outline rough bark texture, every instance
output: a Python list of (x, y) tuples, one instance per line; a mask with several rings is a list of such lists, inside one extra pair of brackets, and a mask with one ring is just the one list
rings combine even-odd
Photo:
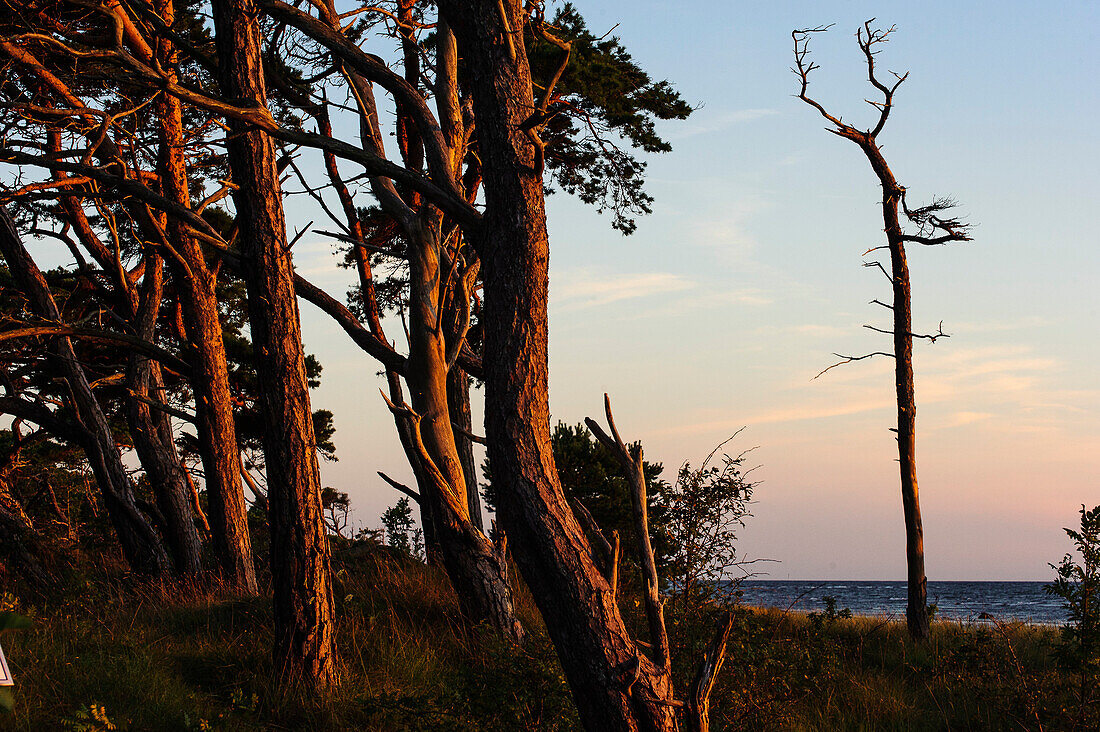
[[(160, 368), (148, 357), (136, 353), (131, 356), (127, 374), (127, 383), (131, 393), (127, 401), (127, 417), (134, 446), (155, 495), (157, 508), (165, 521), (164, 532), (177, 571), (184, 575), (197, 576), (202, 570), (201, 541), (193, 519), (188, 480), (175, 448), (174, 436), (168, 416), (162, 411), (151, 408), (147, 400), (164, 401), (164, 388)], [(135, 316), (137, 336), (149, 342), (154, 342), (157, 315), (162, 297), (162, 262), (151, 248), (146, 252), (140, 306)]]
[[(127, 561), (135, 571), (157, 575), (170, 569), (170, 563), (161, 539), (146, 516), (137, 508), (132, 484), (123, 464), (106, 417), (96, 399), (69, 339), (65, 337), (57, 337), (50, 347), (56, 366), (70, 387), (74, 407), (80, 421), (89, 434), (84, 447)], [(0, 209), (0, 251), (6, 260), (13, 278), (27, 297), (32, 311), (39, 317), (52, 322), (60, 322), (60, 314), (41, 272), (21, 242), (12, 220), (5, 210)]]
[[(477, 477), (477, 467), (473, 447), (473, 441), (465, 435), (456, 431), (454, 437), (459, 458), (466, 481), (466, 495), (470, 521), (474, 527), (481, 531), (485, 529)], [(452, 424), (470, 434), (473, 430), (470, 397), (471, 379), (459, 364), (455, 364), (449, 373), (447, 392)]]
[[(337, 682), (329, 546), (324, 530), (318, 464), (298, 312), (273, 145), (267, 134), (233, 121), (227, 143), (230, 166), (237, 189), (234, 194), (248, 296), (251, 330), (265, 432), (264, 449), (269, 491), (272, 573), (275, 625), (275, 666), (277, 679), (284, 688), (301, 685), (318, 693)], [(262, 108), (267, 105), (259, 41), (258, 12), (249, 0), (214, 0), (213, 9), (222, 93), (227, 97)]]
[[(208, 265), (201, 247), (178, 220), (172, 217), (168, 219), (167, 233), (182, 261), (169, 260), (182, 304), (187, 334), (195, 347), (192, 383), (196, 406), (196, 427), (208, 501), (212, 545), (223, 575), (245, 593), (254, 594), (258, 591), (241, 477), (241, 461), (236, 434), (226, 355), (215, 290), (216, 276)], [(159, 109), (162, 150), (161, 180), (164, 197), (190, 207), (181, 104), (176, 97), (164, 94)], [(159, 41), (157, 49), (169, 74), (175, 75), (175, 51), (167, 41)], [(158, 2), (158, 11), (165, 22), (171, 24), (174, 13), (172, 0)]]
[(422, 502), (429, 502), (444, 566), (454, 586), (465, 614), (474, 622), (488, 621), (504, 635), (518, 642), (524, 639), (524, 631), (515, 616), (505, 557), (470, 520), (466, 478), (454, 437), (448, 393), (448, 370), (445, 339), (439, 321), (443, 316), (443, 279), (439, 261), (440, 243), (437, 237), (439, 216), (422, 217), (411, 233), (409, 247), (410, 270), (409, 351), (406, 379), (412, 394), (413, 408), (419, 416), (417, 427), (423, 448), (418, 457), (423, 464), (419, 484)]
[(480, 318), (484, 329), (484, 375), (486, 387), (486, 428), (495, 483), (499, 486), (499, 520), (517, 549), (516, 558), (542, 614), (566, 674), (584, 726), (590, 730), (675, 730), (670, 680), (639, 650), (622, 622), (609, 585), (593, 561), (591, 549), (567, 503), (559, 483), (551, 449), (547, 386), (547, 321), (548, 251), (541, 171), (535, 167), (536, 151), (520, 129), (534, 109), (530, 75), (523, 46), (521, 3), (506, 2), (445, 0), (439, 5), (459, 41), (473, 95), (486, 200), (483, 229), (475, 239), (483, 262), (485, 303)]

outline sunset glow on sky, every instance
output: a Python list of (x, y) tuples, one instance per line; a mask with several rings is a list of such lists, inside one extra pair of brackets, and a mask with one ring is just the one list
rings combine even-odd
[[(812, 379), (841, 354), (888, 349), (886, 338), (860, 326), (885, 326), (886, 311), (868, 301), (890, 298), (882, 273), (861, 266), (863, 252), (882, 243), (877, 182), (858, 148), (824, 131), (822, 118), (795, 98), (790, 30), (836, 22), (831, 31), (814, 39), (813, 93), (834, 112), (859, 125), (872, 119), (866, 75), (852, 34), (870, 16), (899, 28), (879, 59), (883, 69), (911, 72), (880, 141), (896, 175), (916, 202), (950, 194), (975, 227), (973, 243), (910, 250), (916, 331), (933, 333), (941, 320), (950, 339), (916, 343), (917, 451), (929, 579), (1046, 579), (1068, 544), (1060, 528), (1074, 523), (1080, 504), (1100, 504), (1100, 385), (1098, 379), (1100, 248), (1094, 224), (1100, 146), (1095, 124), (1100, 107), (1093, 71), (1100, 11), (1094, 3), (726, 3), (584, 2), (579, 6), (597, 35), (612, 28), (651, 75), (669, 79), (698, 110), (689, 120), (661, 125), (675, 151), (649, 160), (648, 189), (657, 202), (631, 238), (612, 231), (609, 220), (563, 194), (551, 196), (551, 403), (554, 419), (574, 423), (598, 414), (607, 390), (623, 437), (643, 440), (648, 458), (663, 461), (667, 479), (685, 459), (697, 463), (719, 442), (746, 425), (730, 450), (750, 448), (761, 485), (740, 545), (746, 556), (780, 560), (754, 568), (774, 578), (903, 579), (904, 547), (895, 449), (892, 362), (880, 358), (847, 365)], [(312, 307), (303, 303), (305, 341), (326, 367), (313, 406), (335, 412), (339, 462), (322, 465), (324, 482), (351, 495), (357, 523), (377, 527), (379, 514), (399, 497), (374, 475), (377, 469), (402, 478), (410, 473), (380, 395), (378, 366)], [(329, 242), (308, 235), (294, 250), (299, 271), (338, 297), (352, 283)], [(317, 218), (299, 196), (287, 206), (291, 227)]]

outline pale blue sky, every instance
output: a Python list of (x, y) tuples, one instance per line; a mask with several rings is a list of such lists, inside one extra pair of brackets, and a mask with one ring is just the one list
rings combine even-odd
[[(975, 227), (973, 244), (911, 250), (916, 329), (934, 330), (940, 319), (952, 337), (917, 349), (918, 457), (929, 579), (1043, 579), (1068, 545), (1060, 527), (1073, 523), (1079, 503), (1100, 504), (1100, 387), (1097, 377), (1099, 243), (1092, 222), (1098, 180), (1097, 85), (1093, 78), (1100, 13), (1095, 3), (579, 2), (593, 31), (611, 29), (654, 76), (668, 78), (699, 110), (690, 120), (663, 127), (676, 150), (651, 160), (648, 189), (658, 200), (633, 237), (623, 238), (600, 216), (562, 195), (551, 197), (551, 405), (554, 418), (574, 423), (600, 411), (603, 391), (610, 391), (623, 435), (643, 440), (650, 458), (664, 461), (669, 477), (683, 460), (695, 461), (744, 424), (734, 449), (760, 445), (753, 454), (762, 484), (740, 547), (749, 556), (781, 560), (767, 568), (775, 578), (903, 579), (904, 549), (894, 444), (891, 363), (884, 359), (849, 365), (810, 381), (839, 352), (858, 353), (888, 346), (861, 323), (883, 324), (883, 310), (867, 301), (890, 296), (883, 275), (861, 267), (861, 252), (880, 243), (877, 184), (858, 148), (823, 131), (823, 119), (793, 97), (790, 29), (836, 22), (830, 33), (815, 38), (814, 96), (849, 121), (869, 120), (868, 89), (853, 32), (868, 17), (899, 28), (880, 58), (882, 68), (911, 71), (881, 142), (896, 174), (915, 202), (936, 194), (954, 195)], [(340, 462), (323, 466), (325, 482), (352, 495), (357, 521), (377, 527), (379, 513), (398, 498), (373, 472), (410, 475), (378, 392), (377, 366), (307, 304), (302, 304), (307, 345), (325, 364), (324, 384), (314, 395), (315, 406), (335, 411)], [(338, 296), (349, 280), (327, 244), (308, 236), (295, 250), (298, 269)], [(318, 217), (296, 203), (289, 210), (292, 227)]]

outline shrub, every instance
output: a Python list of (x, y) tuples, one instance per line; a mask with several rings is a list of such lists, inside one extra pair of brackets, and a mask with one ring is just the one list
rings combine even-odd
[(1057, 573), (1056, 580), (1045, 588), (1048, 593), (1062, 598), (1069, 617), (1063, 629), (1063, 643), (1059, 650), (1059, 659), (1069, 668), (1094, 674), (1100, 671), (1100, 505), (1090, 511), (1081, 506), (1080, 530), (1065, 529), (1081, 558), (1078, 564), (1072, 554), (1066, 554), (1058, 565), (1050, 565)]

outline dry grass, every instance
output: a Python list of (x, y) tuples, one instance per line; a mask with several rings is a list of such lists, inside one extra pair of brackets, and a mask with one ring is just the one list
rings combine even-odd
[[(127, 582), (102, 577), (82, 586), (63, 602), (37, 610), (34, 629), (5, 634), (3, 641), (16, 677), (16, 714), (0, 718), (0, 730), (106, 729), (89, 708), (101, 704), (112, 724), (128, 730), (344, 730), (576, 730), (576, 714), (552, 650), (526, 591), (519, 589), (519, 608), (531, 638), (522, 650), (497, 640), (487, 629), (466, 630), (459, 621), (456, 600), (441, 572), (380, 549), (362, 546), (336, 554), (337, 611), (344, 683), (325, 700), (276, 698), (270, 685), (270, 608), (267, 599), (237, 597), (224, 589), (153, 585), (135, 588)], [(903, 624), (875, 618), (811, 620), (808, 616), (767, 611), (741, 611), (714, 696), (714, 730), (945, 730), (1097, 729), (1095, 710), (1082, 713), (1075, 701), (1078, 680), (1060, 671), (1049, 652), (1059, 641), (1055, 629), (1013, 625), (995, 627), (935, 622), (931, 642), (917, 647), (908, 640)], [(677, 649), (676, 670), (682, 685), (712, 630), (706, 611), (693, 617), (671, 610), (668, 624)]]

